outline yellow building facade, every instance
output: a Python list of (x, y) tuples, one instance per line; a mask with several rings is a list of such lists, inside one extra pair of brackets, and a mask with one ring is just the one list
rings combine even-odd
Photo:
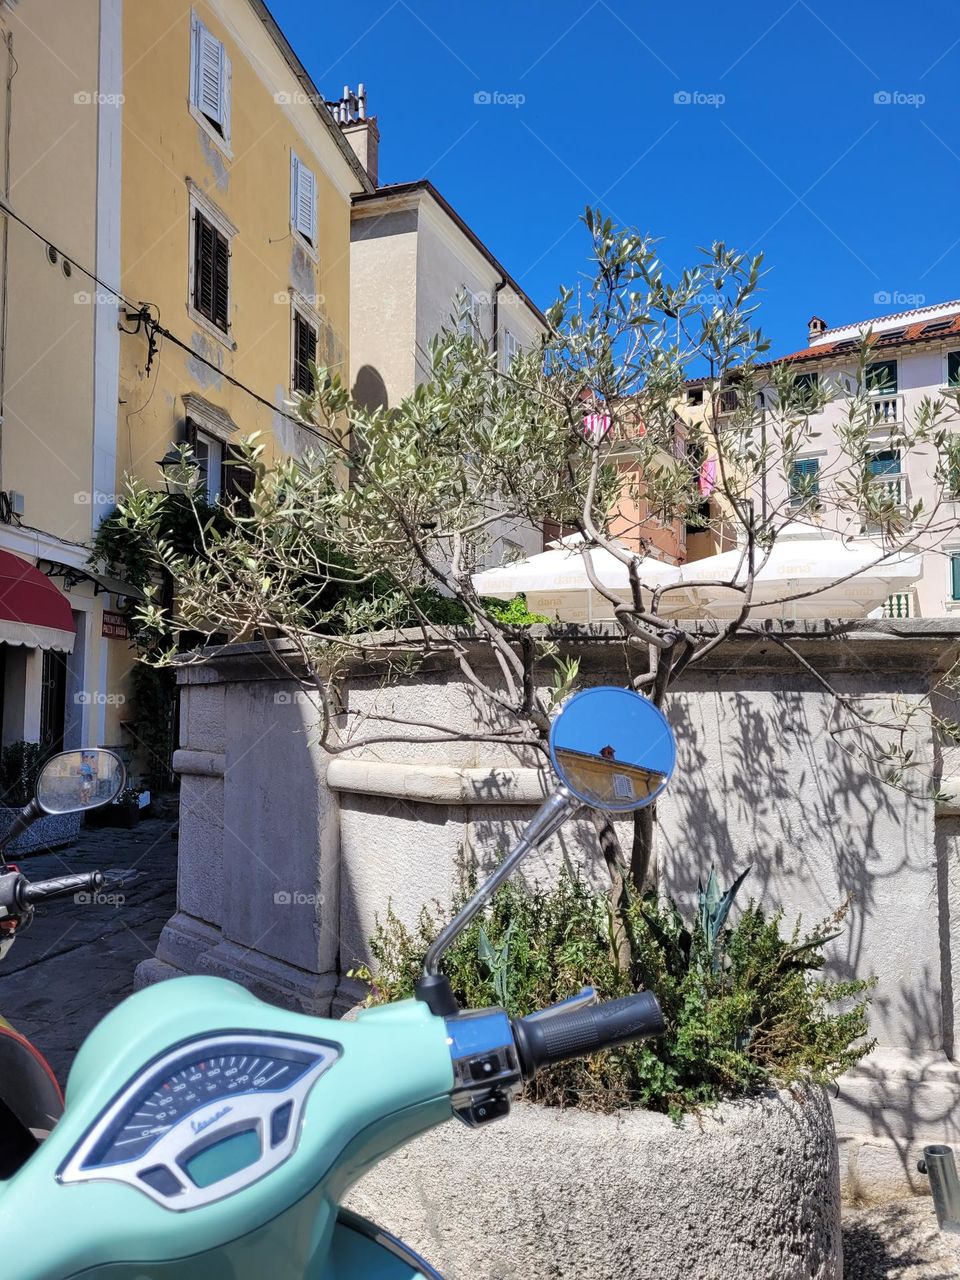
[(89, 542), (104, 505), (102, 489), (114, 490), (117, 364), (115, 299), (100, 299), (93, 275), (112, 266), (111, 256), (119, 249), (120, 33), (121, 0), (73, 0), (69, 5), (40, 0), (0, 1), (0, 516), (0, 727), (4, 747), (18, 741), (40, 742), (49, 750), (104, 741), (111, 698), (103, 609), (116, 603), (88, 571)]
[[(351, 196), (373, 185), (292, 49), (260, 0), (167, 0), (161, 5), (128, 0), (123, 5), (123, 119), (120, 290), (127, 304), (121, 318), (116, 465), (118, 491), (129, 474), (161, 489), (164, 481), (158, 464), (173, 443), (191, 442), (211, 500), (228, 488), (235, 470), (223, 467), (239, 439), (258, 431), (269, 456), (298, 455), (313, 442), (312, 434), (292, 419), (289, 401), (306, 383), (310, 358), (349, 374), (350, 231)], [(131, 654), (119, 644), (111, 654), (110, 686), (123, 689)]]

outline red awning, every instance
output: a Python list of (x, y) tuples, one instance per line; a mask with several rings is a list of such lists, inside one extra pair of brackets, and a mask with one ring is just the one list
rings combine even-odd
[(75, 638), (75, 626), (69, 601), (53, 582), (31, 564), (10, 552), (0, 550), (0, 643), (72, 652)]

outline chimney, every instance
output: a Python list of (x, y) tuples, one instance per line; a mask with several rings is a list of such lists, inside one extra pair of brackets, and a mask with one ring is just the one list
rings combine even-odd
[(326, 103), (332, 115), (366, 171), (375, 188), (378, 184), (378, 160), (379, 134), (376, 117), (367, 117), (365, 86), (361, 83), (355, 92), (345, 85), (341, 99)]
[(813, 316), (808, 323), (808, 342), (813, 343), (825, 333), (828, 327), (826, 321), (819, 317)]

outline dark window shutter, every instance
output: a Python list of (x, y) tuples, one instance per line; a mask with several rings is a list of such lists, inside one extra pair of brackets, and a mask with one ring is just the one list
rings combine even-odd
[(198, 429), (197, 423), (188, 416), (185, 420), (184, 435), (184, 442), (194, 450), (196, 446)]
[(953, 554), (951, 557), (951, 576), (952, 598), (955, 600), (960, 600), (960, 554)]
[(214, 269), (214, 322), (226, 332), (228, 326), (228, 290), (229, 268), (229, 246), (226, 238), (214, 230), (215, 240)]
[(197, 210), (194, 215), (195, 225), (194, 293), (193, 304), (197, 311), (226, 332), (228, 327), (229, 245), (227, 239)]
[(223, 454), (221, 493), (223, 501), (234, 504), (238, 514), (249, 515), (251, 511), (250, 495), (254, 486), (254, 473), (242, 461), (242, 453), (230, 446), (225, 444)]
[(948, 365), (948, 384), (952, 387), (956, 387), (960, 386), (960, 351), (953, 351), (948, 353), (947, 361)]
[(316, 362), (317, 346), (317, 331), (299, 312), (294, 312), (294, 366), (293, 391), (312, 394), (314, 390), (314, 381), (309, 365)]

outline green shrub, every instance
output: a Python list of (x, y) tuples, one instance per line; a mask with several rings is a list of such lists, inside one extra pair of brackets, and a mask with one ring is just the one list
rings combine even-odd
[[(674, 1115), (773, 1086), (830, 1083), (867, 1053), (867, 982), (829, 982), (813, 975), (823, 966), (822, 946), (835, 937), (844, 909), (807, 934), (799, 924), (784, 936), (780, 912), (769, 917), (751, 901), (733, 927), (723, 926), (733, 893), (720, 897), (713, 875), (700, 896), (699, 912), (688, 928), (676, 906), (633, 896), (626, 907), (632, 943), (631, 970), (625, 973), (616, 964), (609, 902), (582, 882), (564, 873), (554, 888), (532, 892), (508, 884), (447, 954), (444, 965), (462, 1007), (481, 1007), (500, 1002), (512, 1016), (523, 1015), (564, 998), (590, 983), (604, 1000), (648, 987), (658, 995), (669, 1028), (662, 1038), (557, 1067), (537, 1077), (528, 1094), (547, 1105), (571, 1105), (608, 1112), (632, 1104)], [(370, 944), (377, 966), (370, 999), (375, 1004), (411, 996), (428, 946), (449, 915), (438, 908), (423, 912), (416, 930), (407, 930), (390, 908)]]

